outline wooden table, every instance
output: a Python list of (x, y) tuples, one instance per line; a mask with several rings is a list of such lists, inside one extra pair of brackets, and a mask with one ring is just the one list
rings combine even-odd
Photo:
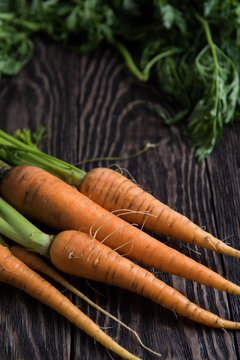
[[(172, 112), (161, 94), (153, 86), (140, 84), (130, 75), (121, 58), (113, 49), (104, 46), (93, 53), (80, 57), (65, 50), (59, 45), (37, 37), (33, 59), (17, 76), (2, 78), (0, 85), (0, 120), (2, 129), (11, 132), (17, 128), (27, 127), (34, 131), (38, 125), (44, 125), (49, 136), (42, 143), (42, 149), (71, 163), (94, 157), (115, 156), (125, 156), (136, 152), (148, 143), (160, 143), (157, 147), (136, 158), (119, 162), (101, 161), (84, 165), (85, 170), (98, 166), (107, 166), (118, 163), (122, 167), (127, 169), (140, 185), (171, 207), (184, 214), (215, 235), (239, 249), (240, 229), (240, 159), (239, 154), (240, 124), (229, 125), (225, 130), (223, 138), (212, 154), (201, 165), (195, 160), (193, 148), (188, 146), (178, 127), (165, 127), (158, 116), (148, 109), (148, 105), (160, 106), (168, 112)], [(163, 360), (240, 359), (240, 337), (239, 332), (210, 329), (191, 322), (139, 296), (117, 288), (68, 276), (69, 280), (92, 299), (137, 331), (146, 345), (161, 353)], [(0, 360), (19, 360), (37, 359), (46, 360), (95, 360), (107, 360), (111, 358), (106, 350), (55, 312), (22, 292), (0, 283), (0, 330)], [(230, 295), (163, 273), (157, 273), (158, 277), (177, 289), (199, 305), (228, 319), (240, 320), (238, 296)], [(157, 238), (239, 284), (240, 260), (158, 236)], [(66, 295), (118, 342), (143, 359), (158, 359), (139, 345), (133, 335), (65, 290)], [(117, 355), (111, 354), (113, 359), (117, 359)]]

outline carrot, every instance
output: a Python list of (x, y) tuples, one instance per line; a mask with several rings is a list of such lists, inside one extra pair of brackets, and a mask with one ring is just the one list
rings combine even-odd
[(107, 316), (109, 317), (134, 334), (141, 345), (145, 349), (156, 355), (161, 356), (160, 354), (154, 351), (145, 345), (140, 338), (136, 331), (135, 331), (127, 325), (111, 314), (99, 306), (82, 293), (51, 267), (47, 265), (47, 264), (40, 256), (35, 253), (29, 251), (23, 247), (18, 245), (12, 245), (10, 248), (11, 253), (25, 264), (32, 269), (44, 274), (50, 278), (57, 282), (70, 291), (85, 301), (90, 305)]
[(108, 168), (97, 168), (90, 171), (84, 179), (79, 188), (81, 192), (106, 209), (110, 211), (116, 211), (120, 209), (127, 209), (121, 217), (129, 222), (133, 222), (153, 232), (161, 234), (175, 239), (193, 244), (221, 253), (226, 254), (240, 258), (240, 251), (229, 246), (222, 241), (216, 238), (195, 224), (186, 217), (175, 211), (155, 198), (133, 182), (118, 172)]
[[(87, 234), (76, 230), (69, 230), (63, 231), (58, 234), (47, 239), (47, 234), (43, 233), (32, 224), (28, 222), (24, 217), (0, 198), (1, 208), (0, 231), (15, 241), (23, 244), (32, 251), (40, 252), (49, 257), (52, 263), (60, 270), (66, 273), (105, 283), (110, 285), (117, 286), (141, 295), (166, 308), (173, 311), (179, 315), (201, 324), (217, 328), (221, 328), (240, 329), (240, 322), (226, 320), (208, 311), (201, 308), (188, 300), (185, 296), (155, 277), (152, 273), (132, 262), (115, 251)], [(18, 231), (23, 224), (25, 226), (21, 234)]]
[(207, 326), (222, 328), (240, 329), (240, 323), (222, 319), (215, 315), (199, 307), (195, 304), (191, 302), (184, 296), (174, 289), (155, 277), (152, 273), (131, 262), (129, 259), (123, 257), (113, 250), (84, 233), (72, 230), (68, 230), (57, 235), (50, 249), (50, 259), (55, 266), (66, 273), (76, 275), (123, 288), (141, 295), (184, 317)]
[(10, 250), (2, 245), (0, 245), (0, 281), (13, 286), (25, 292), (56, 311), (104, 346), (126, 359), (138, 360), (139, 358), (130, 353), (115, 342), (112, 338), (107, 335), (88, 317), (74, 305), (64, 295), (38, 274), (36, 273), (13, 255)]
[(130, 259), (165, 272), (177, 275), (220, 290), (240, 294), (240, 287), (225, 279), (221, 276), (213, 271), (190, 258), (171, 248), (157, 240), (104, 209), (69, 185), (42, 169), (26, 165), (22, 165), (8, 170), (2, 178), (0, 186), (0, 191), (3, 197), (13, 206), (26, 216), (34, 220), (59, 230), (80, 230), (90, 234), (113, 249), (117, 249), (119, 253), (127, 255)]
[(70, 184), (75, 186), (84, 194), (109, 211), (115, 211), (119, 213), (119, 216), (131, 223), (134, 223), (144, 227), (148, 230), (182, 241), (197, 245), (211, 250), (220, 253), (240, 258), (240, 251), (229, 246), (195, 224), (188, 218), (173, 210), (169, 207), (158, 200), (121, 174), (108, 168), (95, 168), (87, 173), (76, 167), (42, 152), (31, 142), (30, 136), (30, 132), (25, 129), (25, 132), (19, 134), (22, 138), (26, 137), (28, 145), (20, 141), (0, 130), (0, 144), (2, 151), (0, 155), (2, 159), (15, 165), (24, 164), (28, 164), (40, 167), (52, 173)]

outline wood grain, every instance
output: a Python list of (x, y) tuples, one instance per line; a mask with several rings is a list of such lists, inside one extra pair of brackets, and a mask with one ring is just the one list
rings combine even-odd
[[(168, 113), (174, 113), (163, 97), (153, 86), (140, 84), (129, 74), (120, 56), (112, 49), (104, 46), (93, 53), (80, 57), (45, 39), (35, 38), (35, 55), (25, 68), (15, 77), (2, 79), (0, 85), (0, 122), (2, 129), (11, 132), (17, 128), (27, 127), (34, 131), (40, 124), (44, 125), (49, 136), (42, 142), (42, 149), (69, 162), (75, 163), (81, 160), (101, 156), (124, 156), (136, 152), (149, 142), (159, 144), (159, 146), (136, 158), (119, 162), (120, 167), (127, 169), (140, 185), (171, 207), (184, 214), (216, 235), (240, 249), (239, 203), (240, 195), (239, 124), (229, 125), (214, 153), (202, 164), (196, 162), (193, 149), (188, 146), (178, 127), (165, 127), (156, 115), (148, 109), (149, 105), (159, 106)], [(162, 360), (239, 359), (239, 333), (210, 329), (190, 322), (141, 297), (120, 289), (80, 279), (68, 277), (68, 279), (91, 298), (137, 331), (145, 344), (162, 353)], [(0, 284), (1, 297), (0, 302), (0, 359), (16, 360), (33, 359), (106, 360), (110, 358), (106, 350), (74, 327), (53, 311), (10, 286)], [(161, 273), (156, 275), (203, 307), (229, 319), (240, 320), (238, 297), (217, 291), (168, 274)], [(227, 257), (159, 236), (160, 240), (213, 269), (239, 284), (239, 260)], [(75, 297), (66, 292), (69, 297), (110, 335), (129, 350), (145, 360), (157, 358), (141, 348), (134, 336)], [(113, 162), (102, 161), (83, 165), (85, 171), (97, 166), (114, 166)]]

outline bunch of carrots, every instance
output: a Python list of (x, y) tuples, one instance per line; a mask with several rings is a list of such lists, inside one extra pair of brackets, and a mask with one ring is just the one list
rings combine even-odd
[[(223, 319), (191, 302), (183, 295), (164, 283), (138, 264), (142, 264), (163, 271), (180, 276), (217, 289), (240, 295), (240, 287), (224, 278), (212, 270), (166, 245), (144, 232), (143, 228), (183, 241), (201, 246), (214, 251), (240, 258), (240, 251), (229, 246), (197, 226), (184, 216), (174, 211), (118, 172), (105, 168), (93, 169), (88, 173), (40, 151), (30, 140), (28, 130), (20, 134), (20, 140), (0, 130), (1, 181), (0, 186), (0, 232), (29, 250), (47, 257), (57, 268), (63, 272), (121, 287), (146, 297), (184, 317), (205, 325), (220, 328), (240, 329), (240, 323)], [(46, 234), (34, 227), (30, 221), (36, 221), (59, 231), (57, 235)]]

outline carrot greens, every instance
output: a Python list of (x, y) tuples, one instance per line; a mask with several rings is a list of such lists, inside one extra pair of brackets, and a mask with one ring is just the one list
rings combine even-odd
[(0, 130), (0, 159), (4, 160), (12, 165), (16, 165), (25, 164), (34, 165), (42, 168), (48, 171), (64, 180), (69, 183), (73, 185), (78, 186), (79, 184), (85, 176), (86, 172), (74, 166), (54, 157), (43, 152), (38, 149), (36, 143), (32, 141), (31, 133), (29, 129), (24, 129), (21, 133), (20, 129), (15, 132), (15, 136), (11, 136), (2, 130)]
[(240, 5), (238, 0), (212, 0), (198, 1), (154, 0), (150, 2), (145, 0), (137, 1), (133, 0), (108, 2), (104, 0), (85, 1), (43, 0), (8, 2), (0, 0), (0, 74), (15, 75), (32, 56), (34, 45), (32, 38), (36, 34), (43, 34), (80, 54), (91, 51), (105, 42), (116, 48), (123, 58), (130, 72), (140, 81), (155, 81), (161, 91), (177, 110), (174, 118), (169, 118), (161, 111), (155, 109), (166, 124), (183, 123), (191, 144), (197, 148), (196, 156), (200, 161), (210, 154), (216, 144), (221, 138), (224, 126), (234, 120), (238, 120), (240, 59)]

